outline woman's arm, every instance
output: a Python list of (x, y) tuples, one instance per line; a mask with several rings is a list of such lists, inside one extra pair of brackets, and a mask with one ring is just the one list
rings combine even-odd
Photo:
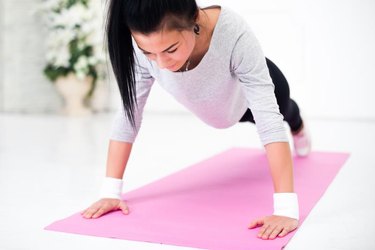
[(123, 176), (131, 151), (132, 147), (132, 143), (122, 142), (118, 141), (110, 140), (108, 150), (106, 170), (106, 178), (104, 181), (101, 196), (103, 198), (93, 204), (88, 208), (81, 213), (84, 218), (97, 218), (111, 211), (116, 210), (122, 210), (124, 214), (128, 214), (129, 212), (128, 208), (125, 202), (118, 198), (119, 194), (121, 194), (122, 188), (122, 180)]
[(149, 63), (144, 55), (134, 46), (136, 51), (135, 58), (135, 66), (134, 66), (136, 82), (136, 96), (137, 104), (134, 113), (135, 128), (129, 121), (125, 113), (123, 102), (115, 116), (112, 124), (112, 128), (108, 150), (106, 169), (106, 176), (103, 183), (101, 193), (100, 195), (101, 199), (82, 212), (83, 217), (88, 218), (96, 218), (112, 210), (121, 209), (126, 214), (130, 213), (124, 201), (121, 200), (122, 180), (131, 151), (132, 147), (132, 144), (135, 140), (141, 125), (144, 107), (155, 79), (151, 75), (147, 66)]
[(106, 176), (109, 177), (120, 179), (122, 179), (131, 151), (133, 143), (122, 142), (118, 141), (110, 140), (109, 146), (108, 149), (107, 161), (106, 170)]
[[(254, 228), (261, 225), (261, 229), (259, 230), (258, 237), (264, 239), (273, 239), (277, 237), (283, 237), (298, 227), (298, 203), (297, 196), (294, 192), (293, 175), (293, 166), (289, 144), (286, 142), (276, 142), (265, 145), (275, 193), (274, 195), (274, 215), (262, 217), (255, 220), (250, 223), (249, 228)], [(275, 215), (275, 214), (284, 214), (282, 215)]]
[(276, 142), (265, 145), (265, 147), (272, 177), (274, 188), (275, 193), (289, 193), (294, 192), (293, 173), (293, 165), (289, 143), (285, 142)]

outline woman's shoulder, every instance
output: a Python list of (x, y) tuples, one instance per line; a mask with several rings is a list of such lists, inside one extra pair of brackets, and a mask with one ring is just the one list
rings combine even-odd
[(243, 17), (229, 7), (228, 6), (220, 5), (211, 5), (213, 6), (203, 7), (202, 9), (208, 16), (211, 21), (213, 27), (211, 28), (218, 29), (227, 28), (230, 30), (236, 30), (239, 28), (244, 28), (244, 26), (247, 26), (247, 23)]
[(222, 51), (222, 50), (230, 52), (240, 38), (245, 33), (251, 31), (249, 26), (245, 19), (236, 12), (229, 8), (225, 6), (221, 6), (221, 9), (213, 34), (212, 44), (215, 49)]
[(219, 18), (221, 14), (221, 6), (217, 5), (212, 5), (214, 6), (210, 6), (202, 8), (202, 9), (209, 21), (209, 28), (211, 32), (213, 31), (217, 24)]
[(239, 14), (237, 12), (226, 6), (221, 6), (221, 11), (219, 20), (220, 20), (221, 27), (223, 31), (235, 33), (242, 32), (248, 29), (249, 25), (247, 21)]

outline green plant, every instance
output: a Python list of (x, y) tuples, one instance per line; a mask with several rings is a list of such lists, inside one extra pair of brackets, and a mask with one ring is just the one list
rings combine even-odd
[(91, 95), (99, 78), (105, 78), (104, 63), (105, 65), (105, 52), (102, 45), (102, 11), (100, 1), (96, 0), (46, 0), (42, 2), (41, 11), (48, 33), (46, 41), (47, 48), (46, 59), (46, 65), (43, 71), (46, 77), (53, 82), (59, 77), (68, 75), (70, 73), (74, 73), (79, 79), (83, 79), (88, 76), (91, 76), (93, 80), (91, 89), (88, 95)]

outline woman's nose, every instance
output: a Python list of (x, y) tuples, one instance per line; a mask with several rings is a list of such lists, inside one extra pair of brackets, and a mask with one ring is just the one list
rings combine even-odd
[(170, 62), (169, 64), (169, 58), (165, 57), (167, 56), (161, 55), (157, 55), (156, 60), (157, 63), (159, 67), (160, 68), (162, 69), (168, 66), (169, 66)]

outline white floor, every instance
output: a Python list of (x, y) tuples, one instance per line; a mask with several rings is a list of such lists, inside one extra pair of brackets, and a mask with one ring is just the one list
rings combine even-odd
[[(112, 119), (112, 114), (100, 115), (84, 118), (66, 118), (58, 116), (4, 115), (0, 116), (0, 250), (17, 249), (112, 249), (188, 249), (181, 247), (68, 234), (42, 230), (45, 226), (54, 221), (63, 218), (84, 208), (95, 200), (104, 173), (107, 148), (107, 140)], [(314, 141), (314, 150), (351, 152), (350, 158), (327, 191), (293, 238), (286, 249), (375, 249), (375, 197), (375, 162), (373, 146), (375, 138), (375, 122), (333, 121), (314, 119), (307, 119)], [(133, 151), (132, 157), (125, 175), (125, 192), (234, 146), (261, 147), (255, 129), (251, 124), (240, 124), (232, 128), (224, 130), (211, 129), (190, 115), (167, 115), (146, 113), (144, 124)]]

